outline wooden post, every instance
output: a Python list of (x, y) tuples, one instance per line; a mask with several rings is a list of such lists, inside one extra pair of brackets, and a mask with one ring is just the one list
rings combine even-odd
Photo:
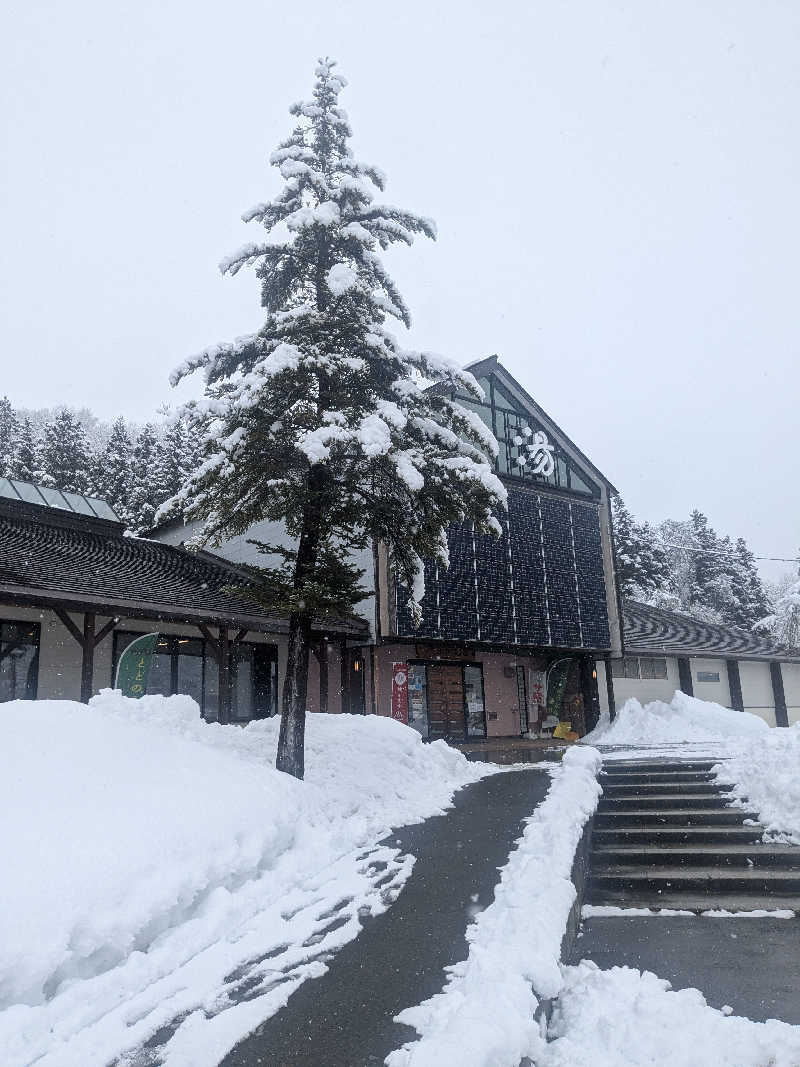
[(93, 674), (95, 639), (95, 614), (86, 612), (84, 616), (82, 652), (81, 687), (81, 702), (88, 703), (92, 695), (93, 685)]
[(610, 721), (614, 720), (616, 715), (614, 686), (612, 665), (612, 661), (611, 657), (606, 657), (604, 661), (605, 663), (605, 673), (607, 697)]
[(694, 696), (690, 659), (687, 657), (678, 657), (679, 681), (681, 691), (690, 696)]
[(327, 713), (329, 709), (329, 682), (328, 643), (327, 639), (323, 638), (320, 643), (319, 667), (320, 673), (320, 713)]
[(781, 663), (778, 661), (771, 661), (769, 666), (774, 698), (776, 726), (783, 727), (788, 727), (788, 715), (783, 682)]
[(232, 681), (231, 662), (231, 645), (226, 627), (220, 627), (219, 632), (219, 723), (229, 723), (231, 718), (232, 697), (231, 688)]
[(349, 658), (348, 660), (346, 640), (340, 641), (340, 662), (341, 684), (341, 711), (346, 714), (351, 712)]
[(733, 709), (740, 712), (744, 712), (743, 695), (738, 661), (734, 659), (727, 659), (726, 663), (731, 703)]

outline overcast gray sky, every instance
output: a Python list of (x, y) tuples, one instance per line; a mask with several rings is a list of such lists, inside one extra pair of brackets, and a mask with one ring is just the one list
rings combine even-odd
[(218, 260), (259, 233), (239, 221), (239, 213), (280, 186), (267, 155), (290, 128), (287, 106), (310, 91), (315, 57), (334, 55), (350, 84), (342, 99), (354, 126), (356, 153), (389, 173), (387, 199), (436, 218), (440, 240), (392, 253), (390, 263), (414, 314), (413, 343), (468, 360), (494, 352), (611, 479), (640, 518), (682, 517), (699, 506), (721, 532), (745, 536), (759, 555), (794, 556), (800, 543), (800, 509), (797, 417), (800, 380), (797, 259), (800, 246), (800, 4), (795, 0), (599, 0), (332, 2), (109, 0), (17, 0), (4, 6), (0, 31), (2, 162), (0, 177), (0, 386), (16, 406), (89, 405), (102, 417), (148, 418), (163, 401), (176, 401), (166, 379), (172, 365), (203, 346), (256, 328), (261, 319), (253, 277), (220, 278)]

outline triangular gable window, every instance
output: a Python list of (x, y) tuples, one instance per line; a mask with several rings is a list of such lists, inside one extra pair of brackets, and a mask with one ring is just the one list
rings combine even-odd
[[(479, 382), (486, 394), (486, 401), (482, 404), (458, 394), (458, 401), (476, 412), (493, 431), (500, 447), (496, 468), (501, 475), (560, 489), (586, 496), (599, 496), (599, 489), (565, 452), (558, 441), (536, 420), (519, 398), (494, 376), (480, 378)], [(537, 450), (536, 445), (540, 440), (543, 447)]]

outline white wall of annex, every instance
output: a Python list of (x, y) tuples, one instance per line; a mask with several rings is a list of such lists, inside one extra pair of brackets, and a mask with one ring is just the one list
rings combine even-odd
[(744, 710), (759, 716), (772, 726), (776, 725), (774, 705), (774, 698), (768, 662), (739, 660), (739, 669)]
[[(726, 662), (724, 659), (706, 658), (691, 658), (690, 662), (694, 694), (699, 699), (716, 703), (726, 707), (731, 707), (731, 701)], [(699, 673), (715, 673), (719, 675), (719, 681), (710, 682), (700, 681), (698, 677)]]

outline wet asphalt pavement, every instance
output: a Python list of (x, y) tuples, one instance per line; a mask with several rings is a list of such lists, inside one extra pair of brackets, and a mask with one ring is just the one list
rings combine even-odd
[(699, 988), (711, 1006), (719, 1009), (729, 1004), (735, 1013), (757, 1021), (775, 1018), (791, 1024), (800, 1024), (800, 919), (639, 916), (585, 919), (570, 962), (591, 959), (603, 969), (624, 965), (651, 972), (671, 982), (674, 989)]
[(465, 959), (469, 949), (464, 934), (475, 910), (492, 902), (495, 885), (526, 819), (545, 796), (551, 780), (546, 771), (524, 769), (494, 775), (460, 790), (449, 813), (394, 832), (386, 841), (417, 857), (413, 872), (395, 903), (381, 916), (366, 919), (360, 935), (336, 953), (323, 977), (306, 981), (292, 996), (286, 1006), (245, 1039), (222, 1062), (223, 1067), (372, 1067), (382, 1064), (387, 1054), (415, 1036), (414, 1030), (393, 1022), (393, 1016), (439, 992), (445, 983), (444, 967)]

